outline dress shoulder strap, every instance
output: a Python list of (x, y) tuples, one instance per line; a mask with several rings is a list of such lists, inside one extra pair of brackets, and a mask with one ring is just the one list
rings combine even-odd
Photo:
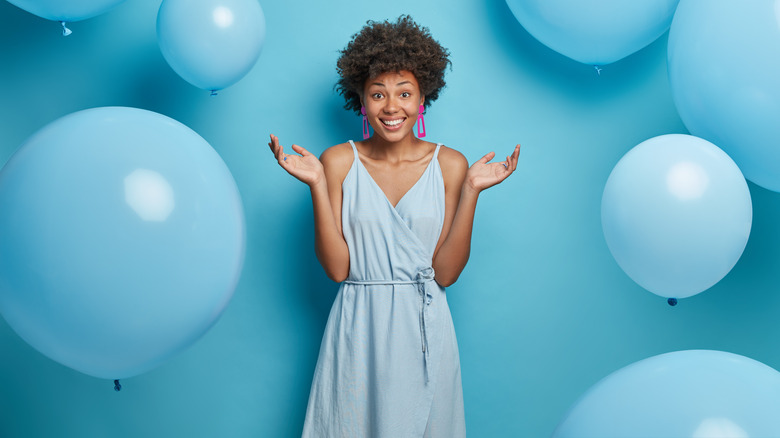
[(438, 156), (438, 154), (442, 145), (441, 143), (437, 143), (434, 153), (433, 160), (437, 160)]
[(357, 149), (355, 144), (353, 140), (348, 140), (353, 150), (356, 161), (359, 157)]

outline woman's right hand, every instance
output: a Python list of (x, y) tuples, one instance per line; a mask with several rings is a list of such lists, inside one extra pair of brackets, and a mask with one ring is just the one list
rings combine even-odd
[(271, 134), (270, 139), (269, 146), (280, 166), (294, 177), (312, 187), (321, 182), (325, 181), (324, 169), (318, 158), (302, 147), (294, 144), (291, 149), (301, 155), (289, 154), (285, 154), (277, 136)]

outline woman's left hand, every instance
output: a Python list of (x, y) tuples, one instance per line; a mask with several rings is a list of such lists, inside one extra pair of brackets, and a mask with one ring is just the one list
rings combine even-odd
[(514, 172), (517, 166), (518, 158), (521, 145), (517, 144), (512, 154), (507, 157), (505, 161), (489, 163), (495, 156), (494, 152), (488, 153), (470, 167), (466, 174), (465, 184), (470, 188), (478, 192), (493, 186), (501, 182)]

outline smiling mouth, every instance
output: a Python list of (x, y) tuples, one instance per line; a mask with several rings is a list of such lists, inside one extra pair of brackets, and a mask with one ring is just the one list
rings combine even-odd
[(396, 119), (394, 120), (381, 120), (382, 124), (387, 127), (393, 128), (398, 126), (402, 124), (403, 123), (405, 119)]

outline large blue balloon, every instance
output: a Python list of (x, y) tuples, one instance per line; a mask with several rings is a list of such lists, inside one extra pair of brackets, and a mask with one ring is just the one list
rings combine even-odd
[(151, 369), (194, 342), (212, 326), (232, 296), (244, 260), (245, 230), (241, 199), (231, 174), (214, 149), (192, 130), (170, 118), (149, 111), (122, 107), (104, 107), (77, 112), (56, 120), (29, 138), (0, 172), (0, 313), (21, 337), (46, 356), (86, 374), (113, 379), (129, 377)]
[(124, 1), (125, 0), (7, 0), (11, 3), (31, 13), (46, 19), (55, 21), (70, 22), (87, 19), (96, 16), (105, 12)]
[(672, 94), (680, 116), (691, 134), (704, 138), (716, 144), (728, 153), (739, 166), (747, 179), (769, 190), (780, 191), (780, 82), (780, 4), (774, 0), (735, 1), (731, 0), (682, 0), (670, 30), (668, 46), (668, 65)]
[(637, 438), (644, 437), (667, 438), (703, 438), (726, 437), (739, 438), (762, 437), (780, 437), (780, 417), (776, 414), (780, 403), (780, 373), (768, 366), (747, 357), (725, 352), (706, 350), (689, 350), (663, 354), (639, 361), (611, 374), (590, 388), (573, 407), (554, 432), (553, 438)]
[(685, 298), (707, 289), (722, 279), (735, 265), (746, 246), (752, 223), (752, 203), (746, 181), (733, 161), (720, 149), (705, 140), (690, 135), (672, 134), (649, 139), (629, 151), (617, 164), (608, 178), (602, 197), (602, 225), (608, 247), (621, 268), (638, 284), (657, 295), (672, 298)]
[(222, 89), (235, 83), (247, 74), (255, 64), (260, 54), (265, 36), (265, 20), (263, 12), (257, 0), (163, 0), (158, 12), (157, 23), (157, 37), (159, 46), (166, 60), (176, 73), (190, 83), (200, 88), (213, 91)]
[(655, 40), (669, 29), (675, 9), (679, 0), (506, 0), (513, 14), (524, 28), (538, 40), (550, 48), (570, 58), (585, 64), (594, 65), (605, 65), (619, 60), (643, 48)]

